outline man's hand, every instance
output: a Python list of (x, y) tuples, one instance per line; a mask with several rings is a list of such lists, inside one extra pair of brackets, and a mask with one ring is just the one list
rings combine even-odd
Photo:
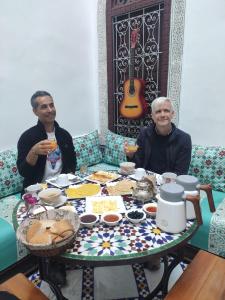
[(132, 145), (127, 143), (129, 142), (125, 141), (124, 146), (124, 151), (127, 157), (128, 156), (130, 158), (132, 158), (137, 150), (138, 148), (138, 146), (136, 145)]
[(34, 155), (46, 155), (53, 150), (52, 148), (52, 144), (50, 140), (46, 139), (44, 140), (43, 140), (37, 143), (32, 147), (31, 151), (32, 151)]
[(33, 166), (36, 164), (39, 155), (46, 155), (55, 149), (52, 148), (52, 142), (47, 139), (45, 139), (35, 144), (28, 153), (26, 159), (27, 163)]

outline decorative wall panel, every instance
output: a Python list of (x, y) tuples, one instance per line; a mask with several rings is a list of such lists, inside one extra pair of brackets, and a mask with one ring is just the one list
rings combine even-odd
[[(169, 69), (166, 75), (168, 79), (168, 86), (167, 93), (165, 93), (165, 87), (162, 87), (163, 93), (162, 95), (167, 95), (171, 97), (174, 103), (176, 114), (175, 123), (178, 124), (179, 102), (180, 91), (182, 64), (183, 39), (185, 6), (185, 0), (172, 0), (171, 5), (170, 27), (169, 58)], [(110, 110), (109, 96), (106, 91), (108, 87), (107, 82), (108, 75), (106, 67), (107, 59), (106, 32), (106, 0), (98, 0), (98, 27), (99, 49), (99, 98), (100, 104), (100, 133), (102, 138), (102, 142), (104, 142), (103, 138), (108, 127), (108, 122), (112, 115), (112, 110)], [(130, 5), (131, 3), (137, 1), (113, 1), (111, 4), (118, 7), (125, 4)], [(136, 61), (137, 66), (136, 73), (140, 74), (140, 68), (138, 68), (138, 61)], [(141, 125), (149, 122), (149, 120), (143, 121)], [(164, 80), (161, 80), (161, 87), (164, 83)], [(157, 90), (160, 91), (160, 85)], [(138, 53), (135, 54), (138, 58)], [(107, 115), (107, 109), (109, 112)], [(114, 129), (109, 127), (110, 129)]]

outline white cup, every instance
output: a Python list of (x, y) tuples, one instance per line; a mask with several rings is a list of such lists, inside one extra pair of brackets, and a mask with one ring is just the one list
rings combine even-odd
[(146, 172), (144, 168), (139, 168), (135, 169), (135, 177), (137, 180), (141, 180), (143, 177), (144, 176), (146, 175)]
[(176, 180), (177, 175), (174, 173), (170, 172), (166, 172), (162, 174), (162, 179), (163, 183), (168, 183), (175, 182)]
[(69, 184), (68, 175), (66, 174), (60, 174), (57, 179), (57, 183), (62, 186), (68, 185)]

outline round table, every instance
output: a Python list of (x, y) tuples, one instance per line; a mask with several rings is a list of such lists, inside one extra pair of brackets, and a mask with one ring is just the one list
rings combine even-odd
[[(183, 232), (176, 234), (167, 233), (157, 228), (155, 219), (148, 217), (141, 224), (132, 224), (124, 217), (116, 227), (110, 227), (101, 223), (96, 224), (93, 228), (89, 228), (81, 227), (77, 234), (76, 240), (72, 248), (60, 256), (60, 260), (62, 260), (69, 264), (99, 266), (120, 265), (145, 262), (154, 257), (163, 257), (164, 265), (164, 274), (160, 283), (155, 290), (151, 292), (149, 299), (158, 293), (161, 288), (165, 295), (167, 292), (169, 276), (174, 268), (183, 258), (183, 250), (188, 241), (196, 231), (198, 227), (197, 221), (188, 221), (186, 228)], [(15, 208), (13, 218), (15, 229), (18, 225), (26, 216), (26, 209), (23, 200)], [(75, 207), (79, 215), (85, 211), (85, 199), (69, 200)], [(126, 209), (133, 207), (141, 208), (142, 204), (128, 196), (124, 196), (124, 202)], [(174, 260), (169, 266), (167, 262), (167, 254), (174, 253)], [(60, 296), (58, 296), (58, 299), (64, 299)], [(43, 260), (39, 266), (42, 264), (43, 268)]]

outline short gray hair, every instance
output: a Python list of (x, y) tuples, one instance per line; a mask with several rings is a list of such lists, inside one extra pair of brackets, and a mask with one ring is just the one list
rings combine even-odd
[(36, 91), (32, 96), (30, 102), (31, 100), (31, 104), (34, 110), (35, 109), (39, 106), (38, 105), (36, 101), (37, 98), (40, 97), (48, 96), (52, 98), (53, 99), (51, 95), (51, 94), (46, 91)]
[(170, 98), (166, 97), (159, 97), (155, 99), (154, 99), (152, 103), (151, 102), (151, 106), (152, 112), (155, 112), (158, 106), (166, 102), (169, 102), (171, 106), (173, 112), (174, 110), (173, 104)]

